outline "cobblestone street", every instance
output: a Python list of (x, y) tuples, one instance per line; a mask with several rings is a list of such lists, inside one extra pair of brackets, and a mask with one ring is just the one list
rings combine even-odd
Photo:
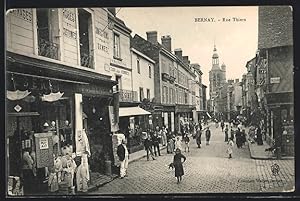
[[(167, 154), (165, 149), (163, 155), (154, 160), (148, 161), (144, 158), (129, 164), (129, 168), (128, 172), (129, 176), (123, 179), (116, 179), (95, 191), (90, 194), (157, 194), (162, 193), (166, 194), (171, 193), (226, 193), (259, 192), (264, 192), (283, 191), (283, 186), (290, 184), (293, 188), (294, 180), (294, 160), (255, 160), (250, 158), (249, 150), (247, 145), (241, 149), (234, 147), (233, 158), (228, 160), (226, 152), (227, 145), (224, 141), (224, 135), (219, 128), (211, 127), (212, 134), (210, 146), (203, 145), (204, 135), (202, 135), (202, 149), (196, 148), (195, 140), (191, 139), (190, 152), (188, 153), (182, 152), (188, 158), (184, 166), (185, 173), (182, 183), (178, 184), (174, 175), (174, 170), (168, 169), (168, 164), (173, 160), (173, 155)], [(280, 168), (278, 175), (272, 175), (271, 166), (276, 163)]]

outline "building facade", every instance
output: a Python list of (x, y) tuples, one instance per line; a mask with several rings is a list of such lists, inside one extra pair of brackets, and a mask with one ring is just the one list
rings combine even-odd
[[(212, 67), (210, 71), (209, 72), (209, 79), (210, 85), (209, 83), (210, 103), (210, 110), (216, 118), (223, 118), (224, 114), (224, 108), (226, 108), (226, 101), (225, 96), (221, 94), (227, 94), (226, 93), (226, 88), (222, 86), (226, 83), (226, 65), (223, 63), (220, 68), (219, 61), (219, 56), (217, 52), (216, 46), (214, 46), (213, 54), (212, 59)], [(221, 92), (225, 92), (224, 93), (220, 94)]]
[(291, 7), (285, 6), (269, 6), (267, 7), (259, 7), (258, 50), (255, 59), (254, 81), (255, 87), (255, 93), (257, 97), (257, 101), (258, 109), (253, 111), (251, 118), (254, 123), (262, 128), (266, 142), (271, 146), (274, 144), (277, 149), (277, 156), (279, 159), (282, 155), (293, 156), (294, 154), (294, 103), (293, 98), (294, 94), (293, 89), (293, 59), (292, 14)]
[[(60, 154), (63, 146), (73, 145), (73, 151), (80, 156), (85, 150), (80, 149), (81, 145), (78, 140), (82, 138), (83, 133), (87, 134), (90, 147), (90, 167), (92, 171), (105, 172), (105, 160), (114, 160), (111, 145), (111, 133), (109, 107), (113, 107), (114, 101), (112, 88), (116, 83), (105, 71), (105, 67), (109, 66), (109, 39), (106, 28), (108, 24), (108, 14), (107, 9), (97, 8), (60, 8), (58, 9), (14, 9), (7, 13), (6, 23), (7, 47), (7, 69), (6, 73), (7, 79), (7, 128), (6, 133), (9, 156), (7, 159), (8, 175), (21, 176), (21, 160), (25, 147), (36, 153), (37, 162), (43, 157), (43, 162), (35, 164), (41, 173), (37, 175), (38, 184), (37, 192), (43, 192), (45, 174), (42, 173), (45, 167), (53, 166), (53, 154)], [(52, 128), (50, 134), (44, 131), (47, 124)], [(37, 139), (42, 139), (46, 142), (39, 145)], [(59, 140), (54, 140), (56, 135)], [(42, 138), (49, 135), (49, 138)]]

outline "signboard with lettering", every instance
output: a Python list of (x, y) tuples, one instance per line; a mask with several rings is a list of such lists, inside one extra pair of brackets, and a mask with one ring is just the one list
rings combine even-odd
[(280, 77), (273, 77), (271, 78), (270, 79), (270, 83), (273, 84), (279, 84), (280, 82)]
[(10, 12), (10, 13), (17, 17), (25, 20), (29, 22), (33, 22), (32, 21), (33, 16), (32, 11), (31, 9), (15, 9), (11, 11)]
[(37, 168), (50, 167), (54, 165), (53, 154), (53, 142), (52, 137), (53, 133), (52, 132), (49, 132), (45, 133), (36, 133), (34, 134), (35, 140), (36, 158), (36, 160)]
[(48, 149), (49, 148), (48, 139), (49, 138), (41, 138), (40, 137), (39, 142), (40, 149)]

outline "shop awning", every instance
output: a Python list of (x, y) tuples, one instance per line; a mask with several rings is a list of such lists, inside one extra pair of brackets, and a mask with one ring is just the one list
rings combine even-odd
[(150, 115), (151, 113), (139, 107), (120, 107), (119, 110), (119, 117), (130, 116), (146, 115)]

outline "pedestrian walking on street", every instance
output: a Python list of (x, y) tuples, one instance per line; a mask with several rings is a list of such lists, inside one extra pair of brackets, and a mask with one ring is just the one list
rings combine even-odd
[(122, 139), (122, 143), (117, 147), (117, 154), (119, 158), (120, 163), (121, 161), (120, 168), (120, 178), (122, 179), (126, 176), (127, 176), (128, 163), (129, 159), (129, 154), (128, 150), (126, 146), (126, 138), (124, 139)]
[(227, 154), (229, 155), (229, 159), (232, 158), (233, 150), (234, 142), (233, 144), (233, 140), (231, 137), (228, 142)]
[(242, 146), (242, 138), (240, 129), (238, 128), (236, 131), (235, 137), (236, 135), (236, 140), (237, 148), (241, 148)]
[(232, 126), (230, 129), (230, 139), (231, 137), (233, 141), (234, 139), (234, 131)]
[(201, 148), (201, 139), (202, 131), (201, 127), (197, 126), (196, 131), (196, 142), (198, 146), (198, 148)]
[[(183, 174), (184, 176), (184, 172), (183, 165), (182, 164), (186, 161), (186, 157), (182, 154), (181, 155), (181, 150), (177, 148), (176, 150), (176, 154), (174, 155), (173, 164), (173, 165), (175, 169), (175, 176), (177, 179), (177, 184), (179, 184), (181, 182), (182, 178)], [(183, 158), (183, 162), (182, 160)]]
[(183, 142), (184, 140), (185, 149), (185, 153), (187, 148), (188, 152), (189, 152), (189, 146), (190, 140), (188, 135), (187, 133), (184, 137)]
[(222, 119), (221, 123), (222, 133), (224, 129), (224, 121)]
[(182, 142), (179, 136), (177, 136), (175, 142), (175, 150), (178, 149), (182, 150)]
[(211, 132), (209, 128), (208, 126), (205, 134), (206, 136), (206, 145), (209, 145), (210, 138), (211, 136)]
[(149, 136), (146, 132), (142, 132), (145, 136), (144, 145), (147, 155), (147, 159), (149, 162), (149, 152), (151, 156), (154, 161), (155, 159), (152, 149), (152, 141), (150, 135)]
[(242, 129), (241, 136), (242, 145), (245, 145), (246, 141), (246, 136), (245, 129)]
[(228, 140), (228, 134), (229, 128), (228, 130), (228, 125), (226, 123), (225, 130), (225, 142), (229, 141)]
[(166, 146), (167, 142), (167, 135), (168, 131), (166, 127), (163, 126), (161, 132), (162, 145), (165, 146)]
[(175, 144), (175, 136), (173, 136), (173, 135), (170, 131), (167, 136), (167, 153), (170, 154), (168, 153), (173, 153), (175, 145), (174, 142)]
[(161, 156), (160, 152), (159, 141), (158, 135), (159, 131), (157, 130), (153, 133), (152, 140), (153, 145), (154, 149), (154, 153), (156, 157), (158, 153), (159, 156)]

